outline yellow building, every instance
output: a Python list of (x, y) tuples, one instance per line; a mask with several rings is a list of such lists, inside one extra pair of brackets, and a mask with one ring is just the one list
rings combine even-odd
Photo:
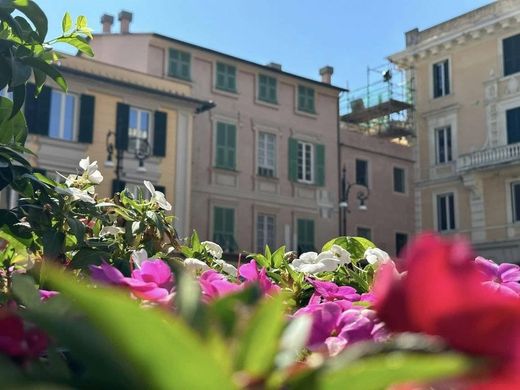
[[(69, 89), (66, 94), (49, 81), (37, 99), (33, 99), (34, 85), (29, 83), (25, 111), (29, 134), (26, 146), (38, 156), (32, 160), (33, 166), (45, 172), (47, 176), (59, 180), (58, 172), (64, 175), (77, 172), (79, 160), (89, 155), (92, 161), (97, 160), (105, 180), (97, 187), (100, 197), (108, 196), (125, 186), (134, 193), (144, 180), (150, 180), (157, 189), (164, 192), (169, 201), (173, 203), (175, 215), (184, 217), (180, 221), (189, 221), (191, 181), (189, 170), (191, 158), (191, 147), (194, 115), (212, 107), (212, 103), (190, 97), (189, 87), (177, 82), (81, 57), (65, 56), (58, 65), (68, 84)], [(117, 151), (112, 152), (112, 164), (106, 164), (108, 142), (120, 149), (120, 181), (116, 181), (115, 166)], [(4, 190), (0, 196), (1, 207), (15, 207), (17, 199), (14, 192)], [(140, 168), (136, 151), (148, 156)], [(113, 135), (108, 137), (110, 131)]]
[(479, 254), (499, 260), (520, 261), (520, 2), (516, 0), (500, 0), (422, 31), (415, 29), (406, 33), (406, 49), (390, 56), (390, 60), (408, 71), (408, 78), (414, 91), (416, 112), (417, 144), (417, 159), (415, 173), (416, 231), (434, 230), (447, 234), (463, 234), (471, 239)]

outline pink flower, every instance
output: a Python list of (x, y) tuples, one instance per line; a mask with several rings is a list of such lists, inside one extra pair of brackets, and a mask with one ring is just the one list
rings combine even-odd
[(326, 301), (333, 301), (340, 300), (357, 301), (360, 299), (360, 295), (356, 291), (355, 289), (349, 286), (339, 286), (332, 282), (323, 281), (315, 279), (308, 278), (307, 280), (314, 286), (315, 290), (309, 302), (310, 304), (314, 304), (319, 303)]
[(173, 275), (169, 266), (163, 261), (159, 259), (153, 260), (146, 260), (141, 263), (141, 268), (137, 269), (132, 272), (131, 277), (126, 277), (116, 268), (104, 262), (101, 266), (90, 266), (92, 280), (98, 281), (109, 284), (117, 285), (129, 288), (133, 295), (138, 298), (145, 300), (162, 303), (168, 303), (172, 297), (171, 290), (173, 289), (174, 281)]
[(475, 260), (479, 270), (485, 275), (487, 279), (483, 284), (492, 288), (492, 289), (501, 293), (517, 297), (520, 296), (520, 267), (517, 265), (508, 263), (504, 263), (499, 265), (492, 261), (479, 256)]
[(14, 358), (24, 359), (31, 358), (37, 358), (44, 352), (48, 345), (48, 337), (44, 332), (37, 328), (25, 329), (22, 319), (16, 315), (4, 309), (0, 311), (0, 352)]
[(44, 301), (49, 299), (59, 294), (59, 292), (55, 291), (45, 290), (41, 290), (40, 288), (39, 293), (41, 301)]
[(247, 282), (252, 283), (258, 283), (261, 290), (264, 294), (271, 295), (278, 293), (280, 291), (280, 287), (273, 283), (267, 276), (267, 272), (265, 268), (263, 268), (259, 271), (256, 264), (255, 260), (252, 260), (247, 264), (240, 266), (238, 271), (240, 276)]
[(242, 285), (239, 285), (228, 281), (225, 275), (223, 275), (213, 270), (207, 270), (200, 276), (199, 281), (202, 290), (203, 298), (207, 301), (236, 292), (242, 289)]

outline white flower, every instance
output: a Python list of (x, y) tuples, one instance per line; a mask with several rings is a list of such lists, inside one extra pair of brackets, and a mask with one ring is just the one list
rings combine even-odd
[(384, 263), (390, 260), (390, 257), (387, 252), (384, 251), (378, 248), (370, 248), (366, 250), (364, 254), (364, 258), (372, 265), (374, 265)]
[(217, 244), (213, 242), (209, 241), (205, 241), (201, 242), (201, 245), (205, 247), (206, 251), (216, 259), (221, 259), (223, 252), (222, 248)]
[(79, 165), (84, 171), (84, 175), (86, 176), (87, 180), (91, 182), (93, 184), (98, 184), (102, 182), (103, 178), (103, 177), (98, 169), (97, 160), (90, 164), (90, 158), (88, 155), (87, 157), (81, 160), (80, 161)]
[(101, 237), (109, 235), (111, 235), (115, 237), (119, 234), (120, 234), (124, 233), (124, 229), (119, 227), (113, 226), (103, 226), (103, 227), (99, 233), (100, 238)]
[(322, 272), (328, 272), (335, 271), (338, 266), (342, 264), (339, 258), (331, 251), (324, 251), (318, 255), (316, 252), (308, 252), (301, 254), (299, 258), (294, 260), (290, 265), (295, 270), (303, 273), (314, 274)]
[(351, 261), (351, 257), (349, 252), (340, 246), (335, 244), (333, 244), (330, 250), (339, 260), (341, 265), (342, 264), (349, 264)]
[(74, 201), (79, 200), (90, 203), (95, 204), (95, 200), (85, 191), (72, 187), (71, 188), (67, 188), (55, 187), (56, 192), (60, 193), (64, 195), (72, 196), (72, 197)]
[[(70, 187), (75, 184), (78, 178), (78, 176), (73, 174), (71, 174), (66, 177), (65, 184), (69, 187)], [(59, 175), (63, 177), (65, 176)]]
[(227, 274), (233, 276), (237, 276), (237, 268), (231, 264), (230, 264), (225, 261), (220, 259), (216, 259), (215, 262), (217, 264), (222, 267), (222, 271)]
[(160, 191), (156, 191), (155, 188), (151, 182), (145, 180), (144, 183), (145, 186), (151, 194), (151, 200), (156, 202), (159, 206), (161, 208), (168, 211), (172, 209), (172, 208), (171, 204), (167, 201), (164, 194)]
[(191, 273), (195, 274), (204, 272), (205, 271), (210, 269), (208, 265), (204, 262), (198, 259), (194, 258), (186, 258), (184, 261), (184, 265), (187, 270)]
[(145, 249), (144, 248), (142, 249), (133, 251), (130, 257), (133, 262), (136, 266), (137, 268), (141, 268), (141, 263), (147, 260), (148, 260), (148, 255)]

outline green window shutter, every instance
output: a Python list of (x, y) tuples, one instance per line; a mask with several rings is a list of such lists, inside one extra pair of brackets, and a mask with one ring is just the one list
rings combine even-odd
[(116, 122), (116, 149), (123, 150), (127, 150), (128, 146), (128, 140), (129, 136), (128, 134), (129, 120), (130, 106), (126, 104), (122, 103), (117, 103)]
[(216, 154), (215, 165), (220, 168), (229, 169), (236, 169), (236, 126), (232, 124), (217, 122), (216, 137)]
[(78, 141), (82, 143), (92, 143), (93, 141), (94, 124), (95, 102), (95, 98), (94, 96), (82, 94), (80, 98), (80, 119)]
[(166, 155), (167, 128), (167, 113), (158, 111), (155, 111), (154, 116), (154, 123), (153, 146), (153, 155), (163, 157)]
[(216, 158), (215, 162), (216, 166), (221, 168), (225, 168), (226, 164), (226, 128), (225, 123), (217, 122), (216, 147)]
[(227, 127), (227, 137), (228, 157), (227, 161), (229, 169), (235, 169), (236, 167), (236, 127), (237, 126), (228, 124)]
[(28, 132), (32, 134), (48, 135), (50, 114), (51, 96), (51, 88), (44, 86), (37, 98), (34, 97), (35, 87), (33, 83), (28, 83), (26, 88), (25, 112), (26, 120), (28, 128)]
[(315, 184), (319, 186), (325, 186), (325, 146), (320, 144), (316, 144), (315, 147), (316, 158), (315, 159)]
[(297, 140), (293, 138), (289, 138), (288, 140), (289, 168), (289, 180), (295, 182), (297, 181), (297, 177), (298, 163), (297, 158), (298, 148), (298, 144)]
[(112, 182), (112, 196), (116, 193), (123, 191), (125, 187), (126, 183), (122, 180), (117, 181), (119, 180), (114, 179)]
[(298, 252), (301, 253), (315, 250), (314, 239), (314, 221), (307, 219), (297, 219), (297, 230), (298, 248)]

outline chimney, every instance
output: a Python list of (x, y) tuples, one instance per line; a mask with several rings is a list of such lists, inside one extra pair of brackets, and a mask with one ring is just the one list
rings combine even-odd
[(277, 63), (271, 62), (267, 65), (267, 66), (281, 71), (282, 69), (282, 65)]
[(108, 34), (112, 33), (111, 32), (111, 28), (113, 24), (114, 18), (112, 15), (107, 14), (103, 14), (101, 18), (101, 22), (103, 31), (103, 33)]
[(420, 35), (418, 28), (415, 28), (405, 33), (405, 35), (406, 47), (413, 46), (419, 43), (419, 33)]
[(132, 20), (132, 18), (133, 14), (130, 12), (122, 10), (119, 14), (118, 17), (119, 22), (120, 20), (120, 33), (123, 34), (128, 34), (129, 32), (129, 27)]
[(325, 66), (319, 70), (319, 72), (321, 76), (321, 81), (322, 83), (331, 84), (332, 79), (332, 75), (334, 70), (332, 66)]

